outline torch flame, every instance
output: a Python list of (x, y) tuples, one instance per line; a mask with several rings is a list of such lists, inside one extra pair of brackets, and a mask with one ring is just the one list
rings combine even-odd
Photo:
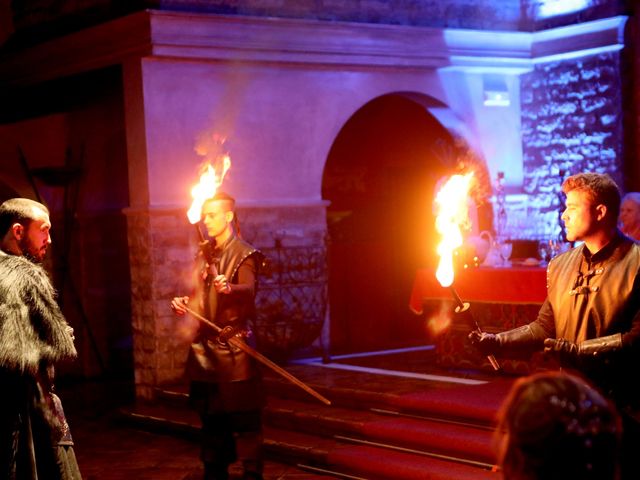
[(231, 165), (231, 158), (227, 155), (223, 155), (218, 162), (219, 166), (218, 171), (207, 161), (202, 165), (199, 183), (194, 186), (191, 191), (193, 201), (187, 213), (188, 218), (191, 224), (197, 223), (200, 219), (202, 206), (205, 200), (214, 196), (223, 181), (225, 175)]
[(436, 278), (443, 287), (448, 287), (452, 285), (454, 278), (454, 269), (453, 258), (454, 250), (462, 245), (463, 241), (461, 226), (469, 223), (467, 197), (473, 175), (471, 172), (465, 175), (453, 175), (436, 194), (435, 202), (437, 207), (436, 228), (443, 238), (436, 249), (440, 259), (436, 272)]

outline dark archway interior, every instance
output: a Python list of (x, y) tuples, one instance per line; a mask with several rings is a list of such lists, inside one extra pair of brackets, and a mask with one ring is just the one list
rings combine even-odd
[(400, 347), (423, 344), (428, 338), (421, 319), (408, 310), (408, 300), (416, 268), (432, 265), (435, 260), (436, 237), (432, 209), (434, 188), (438, 180), (453, 170), (455, 162), (450, 153), (453, 148), (453, 137), (422, 105), (404, 95), (394, 94), (375, 99), (362, 108), (346, 123), (332, 146), (323, 177), (323, 198), (331, 202), (327, 212), (329, 235), (329, 286), (332, 354), (338, 353)]

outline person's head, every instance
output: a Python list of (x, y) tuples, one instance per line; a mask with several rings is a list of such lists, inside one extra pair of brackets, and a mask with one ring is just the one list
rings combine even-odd
[(50, 232), (51, 224), (47, 207), (38, 202), (24, 198), (14, 198), (5, 201), (0, 206), (0, 225), (1, 247), (5, 252), (26, 257), (36, 262), (41, 262), (44, 258), (51, 241)]
[[(619, 220), (621, 230), (626, 234), (637, 233), (640, 229), (640, 192), (629, 192), (623, 197), (620, 209)], [(640, 240), (640, 237), (635, 239)]]
[(234, 233), (235, 207), (235, 199), (224, 192), (218, 192), (212, 197), (204, 201), (202, 208), (202, 213), (201, 217), (204, 224), (210, 237), (215, 239), (218, 244), (222, 243)]
[(586, 240), (603, 232), (609, 232), (616, 229), (620, 205), (620, 192), (618, 186), (608, 174), (588, 173), (581, 173), (569, 177), (562, 183), (562, 190), (566, 195), (566, 207), (561, 217), (565, 224), (566, 236), (569, 241)]
[(621, 439), (621, 421), (615, 407), (596, 390), (579, 377), (564, 372), (544, 372), (520, 379), (515, 383), (500, 410), (497, 434), (500, 435), (499, 462), (506, 480), (556, 480), (573, 478), (584, 480), (613, 480), (618, 478), (619, 464), (618, 452)]

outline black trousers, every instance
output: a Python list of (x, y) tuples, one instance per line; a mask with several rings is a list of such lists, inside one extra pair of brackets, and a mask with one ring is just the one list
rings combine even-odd
[(261, 410), (227, 413), (201, 414), (202, 427), (201, 436), (201, 458), (205, 466), (205, 479), (210, 480), (223, 480), (229, 477), (227, 473), (229, 465), (237, 460), (241, 461), (243, 465), (245, 478), (261, 478), (263, 466)]

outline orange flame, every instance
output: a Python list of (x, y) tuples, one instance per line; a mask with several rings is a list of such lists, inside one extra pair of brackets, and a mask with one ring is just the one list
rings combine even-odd
[(190, 223), (195, 224), (200, 220), (202, 206), (205, 200), (214, 196), (218, 189), (221, 185), (227, 172), (231, 165), (231, 160), (229, 155), (222, 155), (217, 163), (219, 168), (217, 170), (207, 161), (201, 167), (201, 171), (199, 183), (194, 186), (191, 191), (193, 201), (187, 213)]
[(437, 207), (436, 228), (443, 238), (436, 249), (440, 259), (436, 272), (436, 278), (443, 287), (449, 287), (454, 281), (454, 270), (453, 257), (455, 249), (461, 246), (463, 242), (461, 227), (469, 224), (467, 199), (473, 173), (469, 173), (465, 175), (453, 175), (436, 194), (435, 202)]

